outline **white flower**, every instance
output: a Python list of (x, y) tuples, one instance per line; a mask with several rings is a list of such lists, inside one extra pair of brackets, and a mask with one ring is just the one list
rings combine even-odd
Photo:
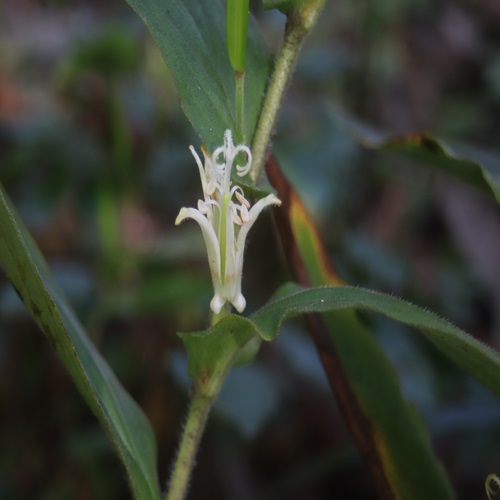
[[(226, 303), (230, 302), (240, 313), (245, 309), (246, 301), (241, 292), (241, 287), (244, 247), (247, 234), (262, 210), (268, 205), (280, 205), (281, 201), (275, 195), (271, 194), (260, 200), (252, 206), (245, 197), (241, 187), (232, 185), (231, 174), (234, 164), (238, 175), (242, 177), (250, 171), (252, 160), (251, 150), (245, 145), (234, 146), (231, 131), (226, 129), (224, 136), (224, 144), (215, 150), (211, 156), (202, 148), (205, 161), (203, 165), (193, 146), (189, 146), (198, 166), (203, 190), (203, 199), (198, 201), (198, 208), (182, 208), (175, 222), (176, 226), (188, 218), (192, 218), (200, 225), (207, 249), (210, 269), (214, 288), (214, 296), (210, 304), (212, 311), (217, 315)], [(246, 163), (242, 165), (236, 164), (235, 160), (238, 155), (246, 157)]]

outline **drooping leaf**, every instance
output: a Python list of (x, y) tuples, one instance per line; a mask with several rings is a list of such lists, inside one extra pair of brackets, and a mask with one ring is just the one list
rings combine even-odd
[[(376, 448), (381, 457), (382, 473), (386, 476), (395, 497), (407, 499), (432, 498), (451, 498), (452, 494), (440, 467), (432, 458), (432, 451), (426, 431), (413, 409), (401, 399), (396, 378), (372, 336), (347, 314), (335, 316), (330, 312), (325, 316), (351, 391), (358, 403), (352, 406), (367, 417), (366, 422)], [(285, 318), (304, 313), (333, 311), (351, 313), (352, 309), (373, 311), (416, 328), (451, 360), (494, 392), (500, 396), (500, 355), (450, 323), (434, 314), (402, 300), (384, 294), (352, 287), (337, 286), (303, 290), (269, 303), (251, 317), (263, 338), (271, 339), (278, 333), (279, 325)]]
[(354, 119), (343, 112), (335, 110), (334, 117), (337, 122), (351, 132), (355, 139), (367, 148), (393, 152), (405, 157), (433, 167), (447, 174), (458, 178), (493, 196), (500, 204), (500, 156), (472, 146), (442, 139), (429, 133), (419, 133), (397, 136), (379, 131)]
[(54, 348), (88, 404), (107, 432), (126, 470), (135, 498), (143, 500), (156, 500), (160, 498), (160, 493), (156, 469), (156, 445), (152, 429), (144, 414), (120, 383), (106, 362), (89, 339), (64, 297), (57, 288), (39, 251), (21, 222), (0, 186), (0, 265), (15, 288), (32, 316)]
[[(272, 340), (278, 334), (281, 323), (288, 318), (308, 313), (321, 313), (335, 311), (367, 310), (378, 313), (416, 328), (451, 360), (500, 396), (500, 355), (439, 316), (395, 297), (361, 288), (341, 286), (304, 289), (287, 285), (285, 297), (279, 290), (277, 299), (273, 300), (246, 319), (232, 315), (228, 316), (210, 330), (190, 336), (212, 340), (213, 344), (210, 354), (202, 355), (204, 359), (218, 357), (217, 351), (232, 338), (237, 339), (233, 343), (247, 342), (256, 334), (267, 340)], [(395, 498), (413, 499), (428, 498), (452, 498), (452, 494), (440, 468), (429, 466), (426, 460), (432, 453), (428, 436), (413, 409), (400, 398), (395, 398), (393, 394), (399, 392), (398, 384), (391, 369), (385, 365), (372, 337), (361, 338), (357, 332), (348, 328), (335, 337), (337, 349), (361, 411), (368, 417), (365, 422), (383, 454), (383, 474), (387, 475)], [(203, 381), (204, 368), (211, 363), (202, 362), (191, 368), (192, 374)], [(350, 338), (366, 343), (356, 348)], [(230, 357), (226, 357), (225, 370), (231, 363)], [(198, 345), (195, 352), (200, 355)]]
[(500, 354), (444, 319), (433, 313), (401, 299), (382, 293), (355, 287), (343, 286), (302, 289), (297, 288), (295, 293), (290, 293), (291, 289), (287, 287), (289, 295), (273, 300), (250, 317), (264, 340), (272, 340), (278, 333), (281, 322), (290, 317), (307, 313), (337, 310), (366, 310), (382, 314), (392, 319), (416, 328), (446, 356), (457, 365), (500, 396)]
[[(236, 352), (256, 334), (269, 341), (277, 335), (282, 322), (288, 318), (308, 313), (322, 313), (336, 311), (368, 310), (382, 314), (416, 328), (455, 363), (500, 395), (500, 356), (496, 353), (437, 315), (394, 297), (364, 289), (345, 286), (326, 287), (306, 289), (288, 284), (283, 291), (278, 290), (277, 297), (246, 319), (231, 314), (206, 332), (185, 335), (193, 341), (204, 339), (208, 344), (207, 354), (200, 349), (201, 344), (186, 345), (199, 359), (190, 366), (191, 374), (204, 385), (207, 381), (207, 367), (216, 366), (228, 370)], [(385, 475), (391, 487), (390, 494), (395, 498), (410, 499), (433, 498), (454, 498), (440, 466), (434, 462), (429, 436), (413, 408), (400, 397), (397, 378), (369, 332), (364, 336), (345, 320), (344, 327), (335, 336), (335, 344), (349, 385), (355, 400), (353, 408), (365, 416), (364, 424), (382, 457), (380, 474)], [(220, 349), (226, 350), (229, 356), (220, 356)], [(336, 327), (342, 326), (337, 315)], [(225, 359), (221, 365), (217, 360)]]
[[(416, 416), (415, 411), (403, 398), (395, 372), (371, 333), (360, 320), (354, 310), (340, 308), (321, 315), (306, 316), (307, 324), (330, 384), (334, 390), (340, 409), (361, 453), (375, 489), (381, 498), (450, 498), (452, 494), (441, 467), (433, 454), (425, 427)], [(332, 264), (327, 251), (314, 224), (297, 194), (282, 173), (276, 161), (271, 156), (266, 166), (269, 179), (278, 192), (283, 205), (275, 213), (280, 236), (291, 269), (296, 280), (304, 286), (342, 285), (342, 281)], [(275, 295), (275, 301), (294, 291), (289, 285)]]
[[(232, 129), (236, 140), (242, 141), (243, 137), (237, 131), (236, 122), (234, 73), (227, 54), (225, 35), (225, 3), (221, 0), (212, 0), (208, 2), (197, 0), (126, 0), (130, 5), (145, 22), (160, 50), (175, 80), (185, 114), (201, 137), (208, 150), (212, 151), (221, 144), (225, 129)], [(249, 22), (247, 56), (245, 69), (246, 77), (244, 111), (245, 120), (243, 134), (250, 144), (260, 111), (262, 100), (272, 64), (269, 52), (263, 43), (255, 22), (251, 17)]]

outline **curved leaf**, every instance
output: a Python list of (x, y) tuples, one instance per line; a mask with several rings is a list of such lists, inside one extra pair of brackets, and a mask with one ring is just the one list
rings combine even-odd
[[(306, 315), (307, 326), (317, 348), (319, 356), (344, 418), (354, 438), (376, 491), (381, 498), (402, 498), (407, 499), (434, 498), (450, 498), (452, 494), (441, 466), (433, 454), (425, 427), (414, 410), (403, 398), (396, 374), (377, 342), (353, 309), (336, 309), (321, 315)], [(284, 176), (274, 158), (270, 157), (266, 165), (268, 175), (282, 202), (282, 207), (275, 211), (282, 245), (286, 252), (287, 260), (296, 280), (305, 287), (330, 285), (339, 286), (344, 284), (333, 265), (317, 229), (297, 194)], [(293, 292), (293, 286), (282, 287), (274, 297), (274, 301)]]
[(391, 138), (379, 144), (376, 148), (392, 151), (435, 167), (450, 175), (454, 176), (492, 195), (500, 204), (500, 158), (496, 158), (490, 153), (485, 152), (471, 146), (449, 142), (426, 133), (420, 133)]
[(301, 290), (284, 297), (272, 301), (252, 315), (250, 319), (254, 322), (261, 338), (271, 341), (278, 333), (280, 324), (286, 319), (300, 314), (338, 310), (367, 310), (382, 314), (392, 319), (416, 328), (453, 362), (500, 396), (500, 354), (444, 319), (433, 313), (401, 299), (378, 292), (350, 286), (335, 286)]
[[(380, 361), (381, 354), (371, 344), (375, 341), (353, 325), (348, 316), (334, 317), (335, 321), (329, 321), (333, 312), (326, 315), (338, 353), (361, 409), (371, 419), (366, 421), (366, 425), (373, 425), (374, 441), (378, 443), (377, 449), (382, 452), (384, 471), (397, 498), (411, 499), (430, 498), (451, 498), (452, 494), (440, 469), (429, 467), (425, 457), (432, 453), (424, 429), (412, 408), (402, 404), (394, 395), (398, 389), (391, 380), (395, 378)], [(354, 309), (374, 311), (416, 328), (451, 360), (494, 392), (500, 396), (500, 355), (439, 316), (397, 298), (380, 293), (353, 287), (338, 286), (303, 290), (271, 302), (251, 316), (263, 338), (272, 339), (277, 335), (280, 323), (288, 317), (304, 313), (334, 311), (346, 314)]]
[(156, 500), (160, 498), (156, 467), (156, 446), (153, 431), (141, 410), (122, 386), (106, 362), (88, 338), (67, 302), (57, 288), (38, 249), (16, 215), (0, 185), (0, 266), (5, 271), (30, 313), (53, 346), (88, 404), (105, 429), (126, 469), (135, 498), (143, 500)]
[(334, 118), (352, 134), (356, 140), (366, 147), (373, 149), (390, 151), (437, 168), (447, 174), (458, 178), (493, 196), (500, 204), (500, 157), (472, 146), (444, 140), (429, 133), (418, 133), (399, 136), (395, 136), (375, 130), (374, 128), (360, 122), (341, 111), (334, 110)]
[(210, 152), (222, 143), (225, 129), (231, 129), (237, 140), (250, 142), (256, 125), (272, 62), (269, 52), (263, 43), (255, 22), (251, 18), (249, 22), (244, 111), (245, 122), (243, 131), (237, 130), (236, 122), (234, 74), (227, 54), (225, 36), (225, 2), (218, 0), (205, 1), (195, 0), (126, 0), (130, 5), (145, 22), (164, 57), (176, 83), (184, 112)]
[[(427, 456), (432, 456), (431, 446), (426, 432), (414, 410), (402, 400), (394, 397), (394, 392), (399, 390), (393, 373), (378, 361), (384, 355), (372, 347), (373, 338), (369, 336), (362, 339), (358, 336), (356, 340), (364, 340), (365, 345), (357, 349), (348, 338), (352, 332), (348, 327), (341, 335), (335, 335), (337, 349), (361, 411), (366, 413), (369, 418), (364, 421), (384, 454), (384, 473), (388, 476), (394, 497), (405, 499), (438, 498), (453, 498), (452, 493), (440, 467), (425, 467)], [(226, 326), (231, 325), (231, 334), (248, 342), (251, 337), (250, 324), (254, 332), (266, 340), (272, 340), (278, 333), (281, 323), (287, 318), (308, 313), (335, 311), (368, 310), (382, 314), (416, 328), (454, 362), (500, 396), (500, 355), (437, 315), (394, 297), (364, 289), (342, 286), (302, 289), (296, 285), (295, 292), (291, 293), (292, 287), (287, 285), (285, 297), (280, 290), (277, 297), (246, 320), (240, 317), (230, 315), (206, 332), (199, 334), (190, 334), (213, 339), (229, 334)], [(196, 373), (199, 378), (205, 371), (197, 369)], [(398, 474), (402, 466), (404, 475)], [(373, 383), (367, 383), (367, 376)]]
[[(190, 338), (198, 343), (193, 349), (200, 358), (199, 339), (212, 343), (212, 352), (191, 366), (190, 370), (197, 384), (212, 380), (210, 374), (216, 369), (211, 359), (217, 347), (223, 344), (222, 339), (234, 338), (230, 356), (221, 356), (226, 360), (223, 369), (227, 370), (239, 349), (255, 335), (271, 341), (277, 335), (281, 324), (287, 318), (308, 313), (335, 311), (370, 310), (418, 328), (422, 333), (455, 362), (500, 395), (500, 356), (448, 322), (429, 312), (396, 298), (364, 289), (342, 286), (304, 289), (289, 284), (277, 293), (278, 298), (270, 302), (247, 319), (231, 314), (205, 332), (184, 334), (183, 339)], [(403, 400), (394, 396), (399, 390), (397, 380), (392, 370), (383, 363), (383, 354), (373, 346), (374, 340), (371, 334), (362, 339), (357, 335), (357, 340), (363, 340), (365, 344), (356, 349), (349, 338), (353, 331), (348, 327), (334, 339), (355, 400), (354, 407), (365, 416), (363, 424), (377, 445), (377, 449), (383, 456), (383, 469), (380, 474), (386, 475), (391, 486), (390, 497), (403, 499), (440, 498), (445, 499), (454, 498), (441, 466), (433, 464), (431, 444), (426, 430), (414, 409)]]

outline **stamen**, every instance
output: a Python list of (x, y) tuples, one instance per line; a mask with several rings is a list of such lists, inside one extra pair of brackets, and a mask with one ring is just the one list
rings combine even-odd
[(247, 199), (245, 198), (243, 193), (240, 187), (238, 185), (238, 189), (234, 193), (236, 197), (241, 204), (243, 206), (247, 208), (247, 210), (251, 206)]
[(198, 200), (198, 204), (197, 204), (199, 212), (205, 215), (208, 213), (208, 207), (206, 203), (202, 200)]
[(246, 206), (245, 205), (241, 205), (239, 211), (240, 209), (240, 215), (241, 219), (243, 222), (244, 223), (248, 222), (249, 218), (249, 212)]
[(217, 181), (214, 179), (210, 179), (210, 180), (207, 184), (206, 189), (206, 193), (208, 196), (212, 196), (216, 190), (217, 186)]
[(239, 216), (235, 210), (232, 210), (232, 219), (234, 223), (240, 226), (242, 226), (244, 222)]

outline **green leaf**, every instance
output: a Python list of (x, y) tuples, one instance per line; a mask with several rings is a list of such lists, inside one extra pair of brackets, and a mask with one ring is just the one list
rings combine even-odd
[(188, 371), (194, 382), (197, 391), (205, 396), (213, 398), (217, 396), (226, 374), (229, 369), (239, 358), (240, 354), (245, 354), (246, 348), (251, 348), (257, 339), (254, 325), (247, 319), (236, 315), (227, 315), (208, 330), (201, 332), (179, 334), (186, 348), (188, 359)]
[[(426, 429), (414, 410), (403, 398), (395, 371), (371, 333), (353, 309), (331, 309), (320, 317), (309, 317), (307, 323), (318, 350), (319, 355), (329, 381), (334, 391), (345, 420), (357, 444), (378, 495), (382, 498), (401, 498), (415, 500), (423, 498), (451, 498), (452, 494), (442, 468), (434, 456)], [(281, 240), (294, 275), (303, 285), (310, 284), (315, 287), (328, 285), (340, 288), (343, 283), (332, 264), (327, 250), (321, 239), (318, 231), (297, 194), (282, 174), (278, 164), (271, 159), (267, 165), (268, 176), (283, 203), (276, 213)], [(298, 305), (289, 303), (283, 308), (274, 309), (274, 314), (267, 314), (267, 307), (275, 307), (281, 299), (290, 300), (286, 296), (298, 291), (297, 285), (293, 286), (288, 285), (279, 289), (272, 302), (256, 313), (269, 323), (259, 332), (270, 338), (277, 333), (278, 323), (290, 315), (302, 313)], [(325, 298), (321, 296), (316, 303), (325, 308)]]
[(345, 127), (354, 137), (357, 141), (367, 148), (390, 151), (433, 167), (447, 174), (458, 178), (493, 196), (500, 204), (500, 157), (494, 154), (469, 145), (445, 140), (428, 133), (420, 133), (398, 136), (394, 136), (378, 131), (371, 127), (358, 121), (339, 110), (334, 110), (334, 117), (340, 125)]
[(454, 497), (442, 469), (434, 460), (428, 433), (414, 408), (400, 397), (397, 379), (371, 334), (350, 323), (350, 315), (343, 317), (344, 325), (339, 319), (341, 314), (351, 313), (356, 309), (377, 312), (417, 328), (452, 360), (500, 395), (500, 357), (493, 351), (448, 322), (434, 314), (397, 298), (364, 289), (342, 286), (302, 289), (297, 286), (287, 285), (277, 292), (277, 297), (247, 319), (230, 314), (206, 332), (185, 335), (184, 342), (189, 336), (194, 343), (203, 338), (207, 345), (186, 344), (189, 353), (191, 374), (197, 383), (210, 388), (211, 372), (220, 374), (231, 366), (237, 352), (257, 334), (267, 341), (275, 338), (283, 321), (290, 317), (310, 313), (334, 311), (337, 330), (334, 336), (335, 347), (342, 364), (342, 368), (356, 400), (351, 406), (365, 416), (365, 425), (382, 459), (383, 468), (378, 472), (386, 476), (395, 498), (413, 499), (432, 498), (448, 499)]
[[(235, 135), (235, 140), (242, 141), (243, 137), (237, 134), (235, 102), (235, 89), (234, 74), (227, 54), (225, 35), (225, 2), (218, 0), (203, 2), (196, 0), (127, 0), (130, 5), (145, 22), (164, 57), (176, 83), (184, 112), (210, 152), (222, 143), (224, 131), (230, 128)], [(250, 18), (248, 37), (248, 45), (246, 67), (246, 85), (244, 107), (245, 120), (243, 134), (249, 142), (253, 136), (272, 62), (269, 52), (263, 43), (255, 22)]]
[(340, 363), (341, 369), (337, 376), (345, 379), (344, 395), (338, 394), (341, 399), (347, 394), (351, 399), (349, 409), (359, 414), (353, 421), (362, 422), (368, 440), (379, 455), (380, 465), (379, 474), (385, 476), (395, 498), (413, 499), (430, 498), (452, 498), (453, 494), (440, 465), (435, 461), (427, 431), (414, 409), (401, 398), (397, 378), (370, 332), (361, 326), (353, 310), (366, 310), (379, 313), (417, 328), (449, 358), (496, 393), (500, 395), (500, 359), (499, 355), (464, 332), (432, 313), (396, 298), (367, 290), (345, 286), (336, 286), (310, 289), (297, 289), (295, 293), (273, 300), (250, 317), (259, 333), (264, 339), (269, 340), (277, 335), (281, 322), (290, 317), (306, 313), (327, 312), (325, 317)]
[(500, 355), (439, 316), (395, 297), (363, 289), (345, 286), (336, 286), (301, 290), (272, 301), (250, 317), (263, 339), (272, 339), (278, 334), (279, 326), (286, 318), (305, 313), (333, 311), (326, 314), (327, 321), (336, 350), (361, 410), (367, 416), (366, 425), (371, 426), (377, 450), (382, 456), (383, 471), (390, 483), (396, 498), (412, 499), (431, 498), (451, 498), (452, 494), (439, 466), (433, 463), (431, 448), (425, 429), (414, 410), (395, 395), (399, 392), (393, 372), (385, 366), (385, 360), (372, 336), (354, 323), (348, 314), (355, 310), (373, 311), (416, 328), (452, 361), (489, 388), (496, 394), (500, 396)]
[(88, 404), (105, 429), (126, 469), (135, 499), (156, 500), (160, 498), (156, 467), (156, 446), (153, 431), (141, 410), (122, 386), (104, 359), (89, 340), (66, 300), (57, 288), (39, 251), (13, 209), (0, 185), (0, 266), (5, 271), (30, 313), (53, 346)]
[(260, 309), (249, 318), (255, 323), (262, 338), (270, 341), (277, 335), (281, 322), (290, 317), (307, 313), (354, 309), (373, 311), (416, 328), (453, 362), (500, 396), (500, 355), (495, 351), (444, 319), (431, 312), (398, 298), (381, 293), (360, 288), (345, 286), (334, 286), (300, 290), (287, 296), (272, 301)]

